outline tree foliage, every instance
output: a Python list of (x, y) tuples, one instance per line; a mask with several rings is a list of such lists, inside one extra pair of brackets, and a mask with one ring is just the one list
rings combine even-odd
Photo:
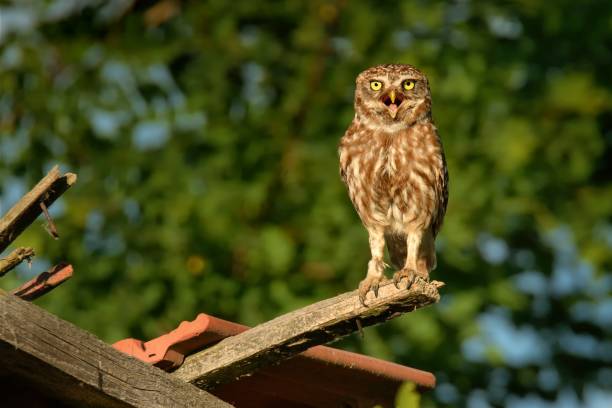
[[(367, 238), (338, 176), (336, 145), (351, 119), (354, 78), (363, 69), (381, 62), (411, 63), (428, 74), (433, 92), (433, 111), (446, 151), (451, 177), (449, 209), (439, 242), (439, 264), (433, 278), (447, 282), (441, 304), (366, 331), (365, 339), (348, 338), (340, 346), (435, 372), (440, 385), (421, 402), (441, 406), (547, 406), (545, 400), (589, 407), (612, 396), (603, 390), (612, 386), (611, 302), (612, 188), (610, 184), (612, 133), (612, 6), (609, 2), (531, 1), (502, 2), (372, 1), (179, 1), (73, 2), (57, 1), (8, 3), (0, 7), (0, 174), (3, 212), (56, 162), (79, 175), (79, 183), (51, 208), (62, 238), (54, 242), (35, 224), (16, 243), (35, 247), (39, 254), (33, 272), (64, 259), (74, 265), (75, 277), (39, 304), (110, 342), (128, 336), (152, 338), (202, 311), (250, 325), (355, 287), (364, 275), (369, 254)], [(18, 276), (0, 281), (6, 289), (33, 273), (23, 267)]]

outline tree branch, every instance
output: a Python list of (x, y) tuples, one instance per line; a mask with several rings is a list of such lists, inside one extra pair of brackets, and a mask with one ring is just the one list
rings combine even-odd
[(203, 389), (211, 389), (220, 384), (228, 382), (267, 366), (289, 358), (313, 346), (329, 342), (356, 331), (361, 327), (377, 324), (438, 301), (439, 297), (438, 288), (444, 284), (436, 281), (429, 283), (417, 279), (410, 289), (396, 289), (390, 280), (379, 288), (379, 298), (370, 298), (366, 307), (361, 305), (357, 291), (346, 293), (308, 306), (257, 326), (243, 333), (222, 340), (218, 344), (186, 358), (184, 364), (172, 374), (176, 377), (192, 383)]

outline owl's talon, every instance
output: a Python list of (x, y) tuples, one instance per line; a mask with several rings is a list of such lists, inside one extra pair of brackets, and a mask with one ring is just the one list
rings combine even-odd
[(406, 289), (409, 289), (412, 285), (413, 284), (416, 277), (416, 274), (413, 270), (405, 268), (401, 270), (396, 272), (393, 276), (393, 280), (394, 284), (397, 289), (400, 289), (399, 285), (402, 279), (405, 278), (407, 279), (407, 284)]
[(383, 276), (375, 277), (369, 276), (360, 282), (358, 292), (359, 290), (359, 297), (360, 303), (364, 306), (366, 306), (365, 299), (366, 301), (367, 294), (370, 290), (374, 293), (375, 297), (378, 297), (379, 287), (380, 283), (384, 277)]

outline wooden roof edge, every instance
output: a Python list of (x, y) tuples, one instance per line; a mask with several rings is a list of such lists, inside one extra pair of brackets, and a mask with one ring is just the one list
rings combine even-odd
[[(234, 336), (249, 330), (248, 326), (221, 319), (201, 312), (193, 321), (184, 321), (175, 329), (163, 335), (145, 342), (135, 339), (124, 339), (114, 343), (113, 347), (134, 357), (168, 371), (171, 371), (181, 366), (185, 358), (227, 337)], [(398, 382), (410, 381), (424, 388), (435, 388), (435, 376), (429, 372), (387, 361), (365, 355), (325, 346), (315, 346), (297, 355), (295, 359), (307, 359), (320, 366), (335, 366), (347, 372), (380, 377), (389, 381)]]
[(203, 406), (217, 408), (233, 406), (206, 392), (176, 378), (157, 368), (123, 354), (89, 333), (47, 312), (39, 307), (0, 290), (0, 361), (4, 361), (2, 375), (21, 379), (32, 384), (55, 398), (59, 397), (78, 406), (107, 407), (186, 407)]

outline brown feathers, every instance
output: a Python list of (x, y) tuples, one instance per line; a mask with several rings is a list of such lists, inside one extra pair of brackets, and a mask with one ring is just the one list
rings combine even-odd
[[(390, 64), (377, 66), (364, 71), (357, 77), (355, 97), (355, 117), (339, 144), (340, 166), (342, 177), (348, 188), (350, 198), (370, 236), (372, 254), (367, 277), (360, 286), (364, 298), (368, 290), (374, 289), (382, 277), (382, 249), (385, 239), (393, 241), (389, 248), (393, 262), (404, 259), (402, 277), (409, 277), (412, 271), (426, 278), (435, 264), (435, 254), (433, 242), (442, 224), (448, 200), (448, 176), (443, 149), (431, 116), (431, 98), (427, 79), (420, 71), (409, 65)], [(414, 82), (413, 87), (407, 85), (407, 81)]]

